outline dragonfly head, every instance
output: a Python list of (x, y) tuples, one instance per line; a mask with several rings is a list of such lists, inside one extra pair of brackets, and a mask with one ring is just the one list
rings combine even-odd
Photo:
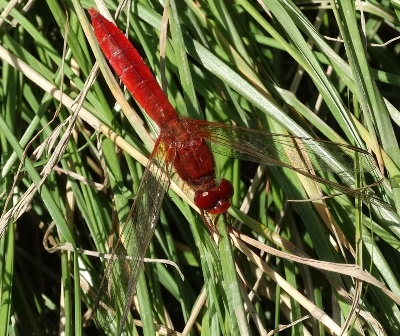
[(195, 191), (194, 202), (199, 209), (204, 210), (212, 214), (219, 214), (223, 213), (227, 211), (231, 205), (230, 200), (234, 193), (234, 190), (231, 182), (223, 178), (220, 183), (220, 184), (208, 189), (203, 189)]

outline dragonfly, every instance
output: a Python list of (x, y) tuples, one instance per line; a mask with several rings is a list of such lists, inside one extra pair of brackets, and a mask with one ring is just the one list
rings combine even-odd
[[(225, 215), (230, 207), (234, 189), (232, 183), (224, 178), (217, 179), (214, 152), (240, 159), (288, 168), (320, 183), (324, 183), (337, 190), (357, 197), (364, 194), (358, 189), (349, 187), (316, 175), (318, 171), (333, 172), (340, 177), (354, 174), (355, 170), (370, 172), (375, 169), (373, 157), (368, 152), (356, 147), (325, 141), (280, 134), (275, 134), (219, 123), (180, 117), (167, 98), (150, 70), (134, 47), (116, 25), (105, 18), (92, 7), (88, 11), (91, 17), (94, 33), (101, 49), (109, 63), (138, 104), (158, 126), (160, 131), (147, 165), (127, 221), (122, 228), (119, 239), (113, 251), (114, 258), (109, 260), (96, 301), (96, 320), (100, 326), (107, 327), (118, 314), (119, 320), (119, 333), (124, 328), (140, 271), (143, 266), (143, 260), (157, 223), (163, 198), (170, 184), (170, 177), (175, 173), (194, 190), (194, 203), (199, 209), (204, 220), (205, 215), (219, 216)], [(339, 166), (329, 161), (329, 152), (332, 157), (339, 158)], [(118, 286), (113, 283), (117, 276), (120, 280)]]

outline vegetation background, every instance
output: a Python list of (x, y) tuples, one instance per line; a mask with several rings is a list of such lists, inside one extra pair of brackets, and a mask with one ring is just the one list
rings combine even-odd
[[(353, 181), (332, 172), (315, 171), (318, 176), (354, 189), (385, 179), (374, 188), (340, 195), (327, 184), (317, 184), (287, 169), (234, 160), (221, 154), (216, 156), (218, 174), (234, 182), (235, 192), (227, 230), (224, 222), (219, 220), (217, 244), (188, 199), (178, 197), (179, 188), (171, 189), (162, 205), (160, 219), (146, 256), (173, 260), (185, 277), (184, 281), (174, 267), (147, 262), (138, 283), (136, 306), (123, 334), (188, 334), (192, 335), (269, 334), (275, 332), (297, 335), (352, 334), (400, 334), (399, 268), (400, 202), (398, 183), (400, 160), (397, 132), (400, 124), (399, 1), (289, 1), (281, 0), (247, 1), (140, 1), (122, 4), (116, 23), (125, 30), (165, 89), (170, 100), (180, 115), (268, 132), (329, 141), (356, 146), (370, 152), (377, 164), (365, 175), (354, 165)], [(0, 335), (74, 335), (115, 334), (117, 319), (104, 331), (93, 322), (91, 310), (107, 261), (75, 251), (48, 252), (43, 246), (63, 246), (107, 253), (119, 224), (125, 222), (158, 131), (127, 94), (123, 94), (111, 73), (106, 73), (107, 62), (100, 59), (102, 72), (95, 81), (89, 76), (95, 62), (93, 40), (86, 10), (92, 6), (115, 13), (118, 4), (113, 1), (0, 1), (1, 10), (0, 187)], [(334, 151), (329, 159), (342, 165), (347, 158)], [(236, 226), (244, 235), (236, 239), (230, 227)]]

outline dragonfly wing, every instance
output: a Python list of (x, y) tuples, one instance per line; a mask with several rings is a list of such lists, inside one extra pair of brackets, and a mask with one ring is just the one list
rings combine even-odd
[(289, 168), (303, 175), (341, 190), (347, 193), (351, 193), (353, 189), (334, 183), (316, 175), (314, 171), (325, 172), (334, 172), (350, 185), (355, 172), (370, 173), (375, 176), (380, 176), (377, 166), (371, 154), (359, 148), (331, 142), (298, 137), (289, 135), (275, 134), (216, 123), (201, 122), (199, 128), (207, 134), (206, 138), (210, 141), (211, 149), (217, 153), (249, 161), (258, 162), (265, 164)]
[(113, 252), (113, 258), (109, 260), (96, 300), (95, 310), (97, 323), (106, 330), (117, 316), (120, 322), (119, 333), (123, 330), (127, 315), (130, 309), (131, 301), (135, 291), (139, 274), (142, 268), (143, 260), (157, 223), (163, 198), (169, 186), (168, 174), (172, 165), (168, 163), (164, 164), (167, 154), (162, 146), (156, 145), (145, 171), (134, 202), (127, 220), (123, 227)]

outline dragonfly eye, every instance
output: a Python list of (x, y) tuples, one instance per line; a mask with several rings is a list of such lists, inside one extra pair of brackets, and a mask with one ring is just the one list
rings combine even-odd
[(219, 214), (224, 212), (228, 210), (231, 205), (229, 199), (234, 195), (234, 190), (232, 184), (227, 179), (222, 179), (219, 186), (212, 188), (208, 190), (199, 190), (195, 192), (194, 202), (201, 210), (205, 210), (212, 214)]
[(212, 190), (196, 190), (194, 198), (194, 202), (197, 207), (202, 210), (209, 210), (215, 207), (219, 200), (219, 191), (214, 189), (215, 190), (211, 189)]
[(222, 201), (222, 199), (229, 200), (234, 194), (234, 190), (233, 186), (231, 182), (223, 178), (220, 183), (219, 188), (218, 186), (219, 193), (219, 197)]
[(231, 205), (230, 201), (225, 199), (217, 202), (217, 203), (213, 208), (208, 211), (211, 214), (219, 214), (223, 213), (227, 211)]

